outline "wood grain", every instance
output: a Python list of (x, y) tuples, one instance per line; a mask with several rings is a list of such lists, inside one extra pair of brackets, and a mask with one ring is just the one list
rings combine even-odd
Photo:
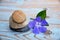
[[(0, 0), (0, 39), (3, 40), (59, 40), (60, 38), (60, 1), (58, 0)], [(50, 35), (46, 35), (41, 33), (37, 35), (33, 36), (35, 35), (31, 32), (31, 30), (27, 32), (23, 33), (17, 32), (12, 32), (14, 31), (10, 30), (9, 25), (9, 19), (12, 14), (15, 10), (22, 10), (26, 15), (28, 21), (30, 21), (30, 18), (35, 18), (35, 16), (36, 16), (38, 12), (43, 10), (43, 8), (47, 8), (47, 16), (46, 20), (49, 24), (49, 26), (46, 26), (48, 29), (52, 31), (52, 34)]]

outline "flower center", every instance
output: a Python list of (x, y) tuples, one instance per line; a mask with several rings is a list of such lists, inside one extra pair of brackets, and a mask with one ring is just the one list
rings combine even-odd
[(35, 26), (37, 27), (41, 27), (41, 23), (40, 22), (36, 22)]

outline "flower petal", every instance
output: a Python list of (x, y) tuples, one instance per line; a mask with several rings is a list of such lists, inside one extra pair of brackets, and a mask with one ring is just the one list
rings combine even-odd
[(45, 33), (47, 30), (47, 28), (45, 27), (39, 27), (39, 31), (43, 33)]
[(39, 31), (37, 27), (34, 27), (33, 31), (31, 31), (35, 34), (39, 34)]
[(46, 20), (42, 20), (41, 23), (42, 26), (49, 26), (49, 25)]
[(30, 21), (28, 25), (28, 26), (30, 29), (34, 29), (35, 25), (35, 21)]
[(41, 22), (41, 18), (39, 17), (38, 17), (34, 20), (40, 22)]

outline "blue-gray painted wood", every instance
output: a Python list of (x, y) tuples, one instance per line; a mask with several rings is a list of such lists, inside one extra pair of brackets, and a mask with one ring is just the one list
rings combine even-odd
[[(55, 11), (59, 9), (53, 10), (53, 9), (52, 5), (51, 8), (47, 8), (47, 16), (50, 16), (47, 18), (46, 19), (49, 24), (49, 26), (47, 28), (52, 31), (52, 34), (50, 35), (46, 35), (42, 33), (38, 34), (39, 35), (34, 35), (31, 31), (31, 30), (27, 32), (23, 33), (17, 32), (12, 32), (14, 31), (10, 30), (9, 25), (9, 18), (15, 10), (21, 10), (25, 13), (28, 20), (29, 22), (30, 20), (30, 18), (35, 18), (35, 17), (39, 11), (43, 10), (43, 8), (28, 8), (27, 7), (21, 8), (22, 5), (23, 7), (24, 1), (27, 2), (25, 1), (30, 2), (32, 2), (32, 0), (17, 0), (19, 1), (13, 0), (1, 0), (0, 3), (0, 40), (60, 40), (60, 9), (59, 11)], [(52, 4), (51, 1), (50, 4)], [(28, 5), (27, 3), (26, 5)], [(45, 6), (44, 8), (46, 8)], [(36, 3), (36, 0), (35, 1)], [(54, 4), (54, 3), (53, 2), (53, 4)], [(32, 6), (33, 7), (34, 5)], [(35, 6), (36, 6), (37, 5), (35, 5)], [(18, 6), (19, 6), (19, 7), (18, 8)], [(40, 6), (39, 5), (39, 7), (40, 7)]]

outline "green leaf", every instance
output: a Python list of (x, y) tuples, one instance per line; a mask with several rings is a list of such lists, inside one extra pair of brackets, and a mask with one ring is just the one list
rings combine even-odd
[(44, 19), (46, 18), (46, 9), (44, 10), (39, 12), (36, 17), (40, 16), (43, 20)]
[[(37, 14), (36, 18), (37, 17), (41, 17), (43, 21), (46, 17), (46, 9), (41, 11)], [(49, 26), (49, 24), (46, 24), (46, 26)]]

